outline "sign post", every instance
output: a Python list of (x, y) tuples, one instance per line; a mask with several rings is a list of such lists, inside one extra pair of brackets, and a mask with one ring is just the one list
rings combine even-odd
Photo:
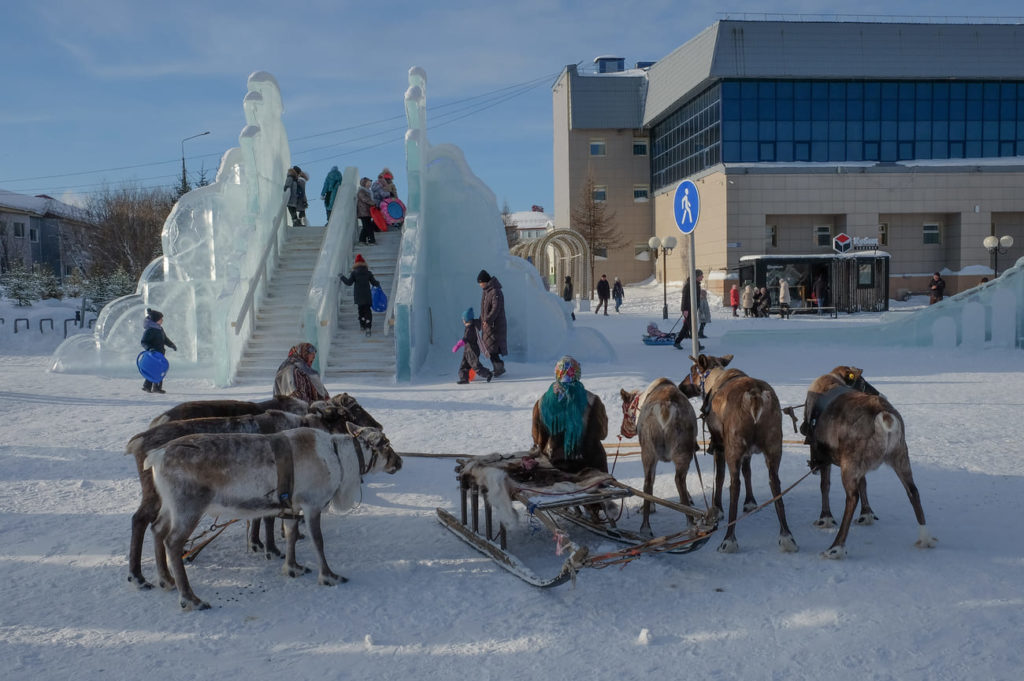
[(674, 196), (674, 215), (678, 228), (684, 235), (688, 235), (690, 298), (690, 314), (687, 322), (691, 325), (692, 356), (698, 356), (700, 347), (698, 336), (699, 285), (696, 280), (696, 266), (694, 232), (700, 215), (700, 199), (698, 190), (695, 184), (689, 180), (684, 180), (677, 186)]

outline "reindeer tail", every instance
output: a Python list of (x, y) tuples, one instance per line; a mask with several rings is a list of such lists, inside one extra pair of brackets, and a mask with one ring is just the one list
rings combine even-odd
[(900, 419), (892, 413), (887, 411), (882, 411), (875, 418), (875, 424), (883, 445), (883, 450), (887, 453), (894, 451), (904, 440), (904, 433), (902, 423)]
[(744, 408), (748, 411), (754, 422), (758, 422), (763, 415), (767, 405), (771, 403), (771, 393), (766, 390), (759, 390), (755, 388), (749, 390), (744, 394), (743, 401)]
[(130, 439), (126, 446), (125, 455), (129, 455), (138, 456), (141, 452), (142, 443), (144, 439), (143, 433), (139, 433)]

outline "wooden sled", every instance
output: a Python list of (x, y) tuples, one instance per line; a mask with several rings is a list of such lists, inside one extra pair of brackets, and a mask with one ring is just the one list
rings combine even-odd
[[(690, 553), (707, 543), (717, 526), (713, 514), (652, 496), (619, 482), (607, 474), (589, 470), (573, 475), (557, 470), (544, 458), (534, 458), (528, 453), (459, 459), (456, 472), (460, 482), (460, 518), (441, 508), (436, 508), (439, 521), (458, 537), (527, 583), (543, 588), (557, 586), (575, 578), (580, 569), (588, 567), (598, 568), (624, 564), (650, 553)], [(542, 577), (521, 558), (509, 550), (509, 528), (496, 519), (491, 496), (507, 493), (508, 499), (495, 499), (500, 505), (511, 499), (526, 510), (530, 524), (535, 522), (550, 533), (556, 544), (556, 553), (568, 555), (551, 577)], [(612, 504), (632, 496), (638, 496), (683, 514), (694, 522), (678, 532), (657, 537), (648, 537), (617, 526), (607, 513)], [(601, 537), (626, 545), (624, 549), (596, 555), (570, 538), (563, 525), (583, 528)], [(505, 486), (505, 490), (488, 490), (484, 481)]]

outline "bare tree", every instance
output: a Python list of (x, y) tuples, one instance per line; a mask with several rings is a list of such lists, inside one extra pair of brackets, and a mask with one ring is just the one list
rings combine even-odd
[(590, 252), (589, 264), (591, 288), (589, 295), (593, 298), (595, 275), (595, 256), (599, 249), (608, 250), (625, 245), (626, 241), (616, 227), (614, 212), (609, 210), (604, 200), (595, 196), (596, 186), (592, 176), (588, 176), (570, 212), (570, 227), (581, 235), (588, 244)]
[(510, 247), (518, 241), (518, 231), (516, 222), (512, 218), (512, 212), (509, 204), (506, 198), (503, 203), (501, 214), (501, 218), (504, 226), (507, 243)]
[(93, 226), (73, 230), (74, 247), (87, 255), (91, 273), (109, 273), (121, 269), (137, 280), (143, 270), (160, 252), (160, 236), (163, 225), (173, 205), (174, 193), (166, 188), (141, 188), (131, 184), (115, 188), (107, 188), (91, 197), (85, 209)]

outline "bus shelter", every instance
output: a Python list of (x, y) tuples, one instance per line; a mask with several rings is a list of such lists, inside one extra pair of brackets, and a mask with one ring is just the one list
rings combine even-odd
[(789, 285), (791, 297), (791, 306), (794, 310), (815, 307), (816, 303), (812, 300), (813, 285), (818, 276), (823, 276), (826, 284), (825, 297), (821, 304), (848, 313), (863, 311), (885, 311), (889, 309), (889, 286), (890, 254), (882, 251), (852, 251), (846, 254), (798, 255), (757, 255), (741, 257), (738, 270), (740, 287), (751, 284), (757, 288), (768, 288), (773, 307), (778, 305), (779, 280), (784, 277)]

